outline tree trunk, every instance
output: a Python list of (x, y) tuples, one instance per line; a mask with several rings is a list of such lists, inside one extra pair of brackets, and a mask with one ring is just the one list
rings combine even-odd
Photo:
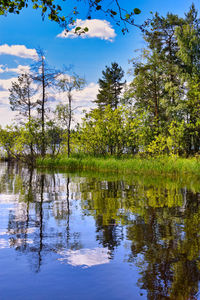
[(70, 150), (70, 145), (71, 131), (71, 127), (72, 111), (71, 104), (72, 100), (71, 91), (69, 91), (68, 94), (69, 112), (69, 116), (68, 129), (68, 146), (67, 144), (68, 148), (68, 157), (70, 156), (71, 148)]
[(45, 111), (45, 83), (44, 66), (44, 58), (42, 55), (42, 101), (41, 114), (42, 130), (42, 139), (41, 154), (43, 158), (45, 155), (45, 115), (44, 117)]

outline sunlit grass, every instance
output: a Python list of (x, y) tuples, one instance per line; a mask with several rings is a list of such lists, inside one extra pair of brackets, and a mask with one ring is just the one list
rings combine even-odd
[(42, 167), (60, 167), (70, 171), (75, 170), (79, 170), (81, 171), (88, 170), (119, 173), (126, 174), (136, 173), (155, 174), (191, 174), (200, 175), (200, 162), (195, 158), (173, 158), (169, 157), (155, 158), (124, 158), (119, 159), (115, 158), (107, 158), (83, 157), (74, 157), (68, 158), (64, 156), (60, 156), (56, 158), (47, 157), (43, 159), (37, 159), (37, 166)]

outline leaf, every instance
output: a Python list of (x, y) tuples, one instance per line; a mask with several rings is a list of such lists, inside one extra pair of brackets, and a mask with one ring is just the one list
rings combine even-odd
[(96, 10), (100, 10), (102, 6), (101, 5), (97, 5)]
[(112, 10), (110, 11), (112, 15), (117, 15), (117, 12)]
[(139, 14), (141, 13), (141, 10), (137, 8), (134, 9), (134, 14), (138, 15)]
[(47, 9), (47, 7), (43, 7), (42, 12), (45, 13)]
[(35, 3), (33, 6), (33, 9), (37, 9), (38, 7), (37, 3), (36, 5)]
[(84, 29), (85, 32), (88, 32), (89, 30), (86, 26)]
[(76, 33), (78, 31), (82, 28), (80, 27), (76, 27), (75, 30)]

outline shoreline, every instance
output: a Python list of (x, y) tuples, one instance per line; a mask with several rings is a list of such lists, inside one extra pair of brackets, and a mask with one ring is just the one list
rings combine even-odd
[(58, 168), (64, 169), (67, 171), (77, 170), (84, 171), (95, 171), (107, 173), (107, 172), (111, 173), (128, 174), (136, 173), (134, 174), (159, 175), (193, 175), (200, 176), (200, 160), (194, 157), (190, 158), (182, 158), (178, 157), (174, 158), (170, 157), (150, 158), (116, 158), (112, 157), (106, 158), (96, 158), (91, 156), (87, 157), (78, 158), (74, 157), (68, 158), (64, 156), (60, 156), (56, 158), (46, 157), (44, 159), (38, 158), (36, 161), (36, 167), (43, 168)]

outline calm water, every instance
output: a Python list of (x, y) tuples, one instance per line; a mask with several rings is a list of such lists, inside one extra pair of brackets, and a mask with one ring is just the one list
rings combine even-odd
[(70, 174), (33, 171), (17, 166), (0, 163), (0, 299), (77, 299), (97, 300), (138, 299), (199, 299), (200, 261), (200, 194), (200, 182), (194, 180), (157, 178), (158, 179), (140, 177), (124, 178), (91, 174)]

